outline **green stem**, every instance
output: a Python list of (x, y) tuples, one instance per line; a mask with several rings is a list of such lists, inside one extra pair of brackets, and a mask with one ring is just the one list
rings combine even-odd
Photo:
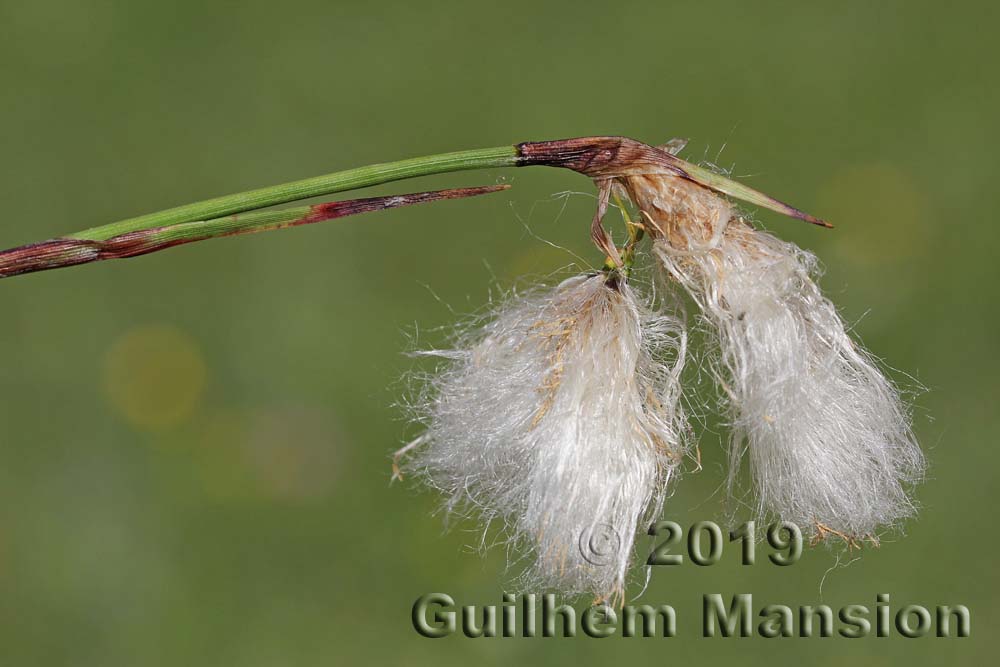
[(515, 146), (498, 147), (454, 152), (366, 166), (325, 175), (215, 198), (123, 220), (84, 230), (64, 238), (100, 241), (132, 232), (171, 225), (212, 219), (307, 198), (382, 184), (414, 177), (475, 169), (517, 166), (518, 152)]
[[(0, 278), (106, 259), (130, 257), (189, 242), (228, 235), (314, 222), (314, 211), (301, 211), (255, 213), (249, 217), (241, 214), (289, 202), (421, 176), (476, 169), (533, 166), (543, 166), (570, 169), (609, 186), (609, 181), (641, 176), (679, 177), (721, 193), (822, 226), (831, 225), (784, 203), (648, 145), (623, 137), (586, 137), (453, 152), (372, 165), (198, 202), (95, 227), (67, 236), (0, 251)], [(439, 193), (418, 193), (402, 203), (391, 197), (336, 203), (330, 211), (340, 211), (335, 217), (357, 213), (351, 206), (376, 206), (368, 211), (443, 198), (454, 198), (495, 191), (497, 187), (472, 189), (477, 192), (443, 191)], [(631, 228), (629, 251), (639, 239)]]

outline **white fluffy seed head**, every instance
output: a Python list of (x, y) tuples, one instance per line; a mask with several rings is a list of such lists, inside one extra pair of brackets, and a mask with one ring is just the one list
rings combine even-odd
[(671, 197), (646, 193), (647, 202), (656, 197), (660, 233), (653, 247), (666, 272), (688, 290), (718, 333), (722, 356), (720, 380), (732, 406), (733, 431), (731, 483), (746, 441), (761, 514), (771, 511), (820, 537), (831, 531), (850, 539), (875, 535), (879, 527), (891, 526), (915, 511), (907, 487), (920, 479), (925, 462), (911, 432), (909, 415), (896, 390), (869, 355), (851, 340), (833, 304), (823, 296), (812, 277), (816, 272), (815, 256), (747, 225), (723, 199), (698, 186), (673, 178), (663, 188)]
[(446, 366), (434, 380), (422, 413), (426, 442), (409, 467), (446, 495), (449, 511), (475, 511), (488, 523), (500, 519), (510, 539), (531, 549), (535, 560), (525, 571), (523, 585), (552, 588), (567, 594), (588, 593), (605, 600), (621, 600), (637, 529), (659, 512), (667, 487), (683, 455), (685, 430), (678, 380), (685, 353), (685, 333), (678, 319), (649, 311), (628, 285), (608, 283), (604, 274), (574, 277), (551, 289), (542, 289), (505, 303), (483, 329), (460, 339), (457, 349), (425, 353), (447, 360)]

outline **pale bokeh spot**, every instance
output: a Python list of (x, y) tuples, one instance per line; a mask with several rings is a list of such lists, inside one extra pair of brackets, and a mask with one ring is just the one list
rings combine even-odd
[(333, 491), (342, 468), (343, 452), (349, 448), (329, 412), (315, 406), (290, 405), (249, 410), (224, 411), (210, 416), (204, 426), (200, 440), (202, 444), (201, 478), (207, 492), (221, 499), (232, 500), (262, 499), (287, 502), (305, 502), (323, 498)]
[(104, 371), (104, 384), (110, 403), (125, 419), (138, 428), (149, 430), (159, 430), (182, 424), (192, 415), (202, 394), (206, 377), (206, 367), (197, 342), (190, 336), (177, 328), (165, 325), (144, 325), (129, 330), (116, 340), (107, 353)]
[(252, 422), (250, 436), (243, 448), (243, 462), (261, 493), (276, 499), (305, 501), (322, 497), (331, 491), (340, 469), (340, 456), (344, 447), (343, 439), (326, 413), (313, 407), (301, 406), (287, 406), (256, 413)]

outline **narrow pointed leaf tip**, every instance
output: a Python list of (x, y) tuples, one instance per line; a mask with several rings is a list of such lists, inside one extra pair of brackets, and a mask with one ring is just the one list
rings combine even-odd
[(674, 156), (670, 155), (672, 159), (683, 164), (677, 165), (686, 172), (685, 177), (694, 182), (720, 193), (748, 203), (768, 209), (793, 218), (799, 219), (824, 228), (833, 228), (832, 224), (809, 214), (747, 186), (697, 165), (692, 164)]

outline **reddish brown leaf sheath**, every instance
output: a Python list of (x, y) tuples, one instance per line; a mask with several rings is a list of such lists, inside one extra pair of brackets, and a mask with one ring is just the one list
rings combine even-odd
[(122, 234), (102, 241), (59, 238), (0, 251), (0, 278), (105, 260), (133, 257), (188, 243), (212, 238), (244, 234), (309, 224), (370, 212), (441, 200), (465, 198), (505, 190), (510, 185), (496, 185), (466, 188), (461, 188), (322, 203), (304, 208), (290, 209), (286, 218), (279, 212), (250, 212), (207, 221), (183, 223)]

